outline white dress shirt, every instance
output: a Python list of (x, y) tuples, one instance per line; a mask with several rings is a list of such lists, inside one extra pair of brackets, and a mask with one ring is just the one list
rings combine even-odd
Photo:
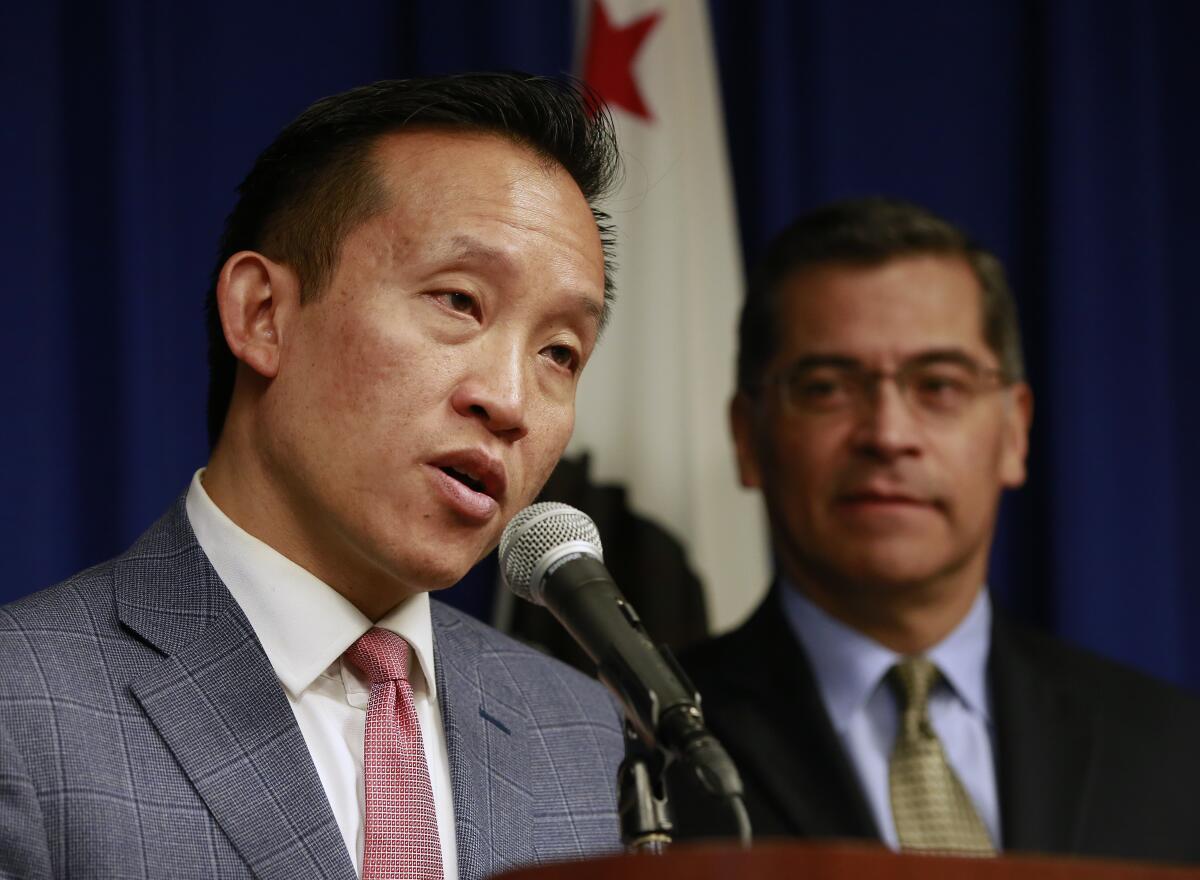
[(342, 654), (373, 625), (402, 636), (412, 648), (414, 661), (409, 674), (431, 780), (445, 880), (457, 880), (456, 842), (448, 754), (436, 688), (432, 628), (428, 595), (423, 593), (407, 599), (381, 619), (373, 623), (342, 595), (231, 521), (208, 496), (201, 482), (202, 470), (195, 473), (186, 498), (186, 512), (200, 546), (250, 622), (286, 694), (357, 872), (361, 875), (364, 840), (364, 737), (370, 685), (352, 664), (343, 661)]
[[(893, 849), (900, 849), (891, 808), (888, 769), (899, 720), (898, 699), (884, 679), (889, 669), (903, 657), (825, 613), (785, 579), (781, 593), (785, 615), (810, 661), (826, 709), (844, 749), (856, 771), (885, 843)], [(939, 667), (944, 678), (929, 696), (929, 720), (941, 740), (948, 761), (970, 797), (991, 838), (998, 848), (1000, 833), (987, 662), (990, 647), (991, 607), (987, 589), (983, 589), (964, 620), (944, 640), (924, 654)]]

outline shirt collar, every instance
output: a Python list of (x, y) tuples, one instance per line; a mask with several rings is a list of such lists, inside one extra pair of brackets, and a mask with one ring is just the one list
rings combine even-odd
[[(795, 585), (782, 577), (780, 595), (785, 616), (811, 663), (824, 704), (837, 731), (844, 732), (853, 714), (866, 704), (890, 668), (901, 659), (900, 655), (833, 617), (806, 598)], [(990, 643), (991, 604), (985, 587), (963, 620), (945, 639), (925, 654), (937, 664), (956, 695), (972, 710), (990, 722), (987, 697), (986, 666)]]
[(991, 723), (987, 682), (987, 662), (990, 651), (992, 609), (989, 593), (985, 585), (967, 615), (949, 635), (925, 654), (936, 664), (955, 693), (973, 711)]
[(198, 543), (248, 619), (281, 682), (292, 698), (298, 697), (373, 625), (392, 631), (409, 642), (419, 668), (412, 681), (414, 688), (424, 686), (431, 698), (436, 699), (432, 627), (428, 594), (422, 592), (403, 601), (377, 622), (373, 622), (334, 589), (233, 522), (213, 502), (202, 485), (203, 468), (194, 474), (186, 498), (186, 511)]

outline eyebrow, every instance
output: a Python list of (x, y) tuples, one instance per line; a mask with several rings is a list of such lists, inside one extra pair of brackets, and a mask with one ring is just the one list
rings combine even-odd
[(501, 250), (484, 244), (477, 239), (467, 235), (457, 235), (451, 239), (450, 246), (445, 249), (442, 258), (468, 262), (484, 262), (498, 265), (506, 272), (511, 272), (515, 270), (514, 262), (508, 254)]
[(593, 299), (585, 294), (569, 290), (566, 295), (573, 301), (577, 303), (585, 318), (589, 319), (595, 326), (598, 334), (606, 322), (605, 307), (597, 304)]
[[(988, 369), (987, 365), (960, 348), (942, 348), (923, 351), (904, 360), (900, 367), (915, 365), (928, 365), (950, 363), (978, 369)], [(829, 367), (860, 369), (865, 366), (862, 360), (848, 355), (831, 353), (802, 356), (792, 363), (789, 369), (799, 371)]]
[(945, 349), (936, 349), (920, 353), (906, 360), (906, 364), (917, 364), (924, 365), (929, 364), (948, 363), (957, 364), (976, 369), (988, 369), (988, 365), (960, 348), (947, 348)]
[[(453, 237), (449, 247), (445, 252), (444, 258), (463, 262), (486, 263), (497, 265), (506, 275), (516, 272), (516, 265), (510, 256), (504, 251), (485, 244), (472, 236), (459, 234)], [(584, 293), (570, 289), (563, 292), (565, 297), (574, 305), (563, 311), (574, 311), (577, 306), (585, 317), (595, 324), (597, 331), (604, 325), (606, 316), (606, 307), (596, 303), (593, 298)]]
[(864, 366), (861, 360), (845, 355), (826, 354), (828, 355), (810, 355), (799, 358), (794, 361), (786, 368), (790, 371), (800, 371), (825, 367), (858, 368)]

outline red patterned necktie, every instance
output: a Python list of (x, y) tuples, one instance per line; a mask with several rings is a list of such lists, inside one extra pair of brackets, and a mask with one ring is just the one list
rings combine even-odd
[(388, 878), (413, 878), (417, 880), (443, 880), (441, 853), (432, 788), (409, 677), (411, 651), (407, 642), (396, 633), (373, 627), (347, 650), (345, 657), (371, 681), (365, 736), (365, 840), (362, 870), (363, 880), (384, 880)]

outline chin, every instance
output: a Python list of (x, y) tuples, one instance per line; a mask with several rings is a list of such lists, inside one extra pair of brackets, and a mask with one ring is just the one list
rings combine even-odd
[(412, 573), (411, 583), (416, 583), (425, 591), (441, 590), (456, 585), (487, 553), (491, 546), (477, 547), (463, 547), (450, 544), (438, 548), (441, 552), (435, 556), (428, 556), (411, 562), (407, 569)]
[(917, 588), (931, 581), (936, 573), (927, 568), (895, 569), (884, 569), (871, 568), (851, 575), (852, 580), (864, 589), (877, 593), (899, 593)]
[(454, 584), (496, 544), (498, 539), (492, 541), (493, 528), (465, 527), (456, 520), (410, 511), (403, 515), (398, 513), (374, 520), (362, 530), (358, 544), (365, 556), (376, 558), (378, 565), (393, 577), (426, 590), (443, 588)]
[(930, 562), (941, 562), (943, 557), (931, 551), (923, 551), (910, 543), (903, 546), (868, 547), (848, 548), (840, 555), (840, 559), (831, 560), (831, 568), (842, 573), (846, 580), (870, 588), (885, 590), (900, 590), (931, 581), (943, 568), (942, 564), (935, 565)]
[(413, 584), (419, 589), (427, 592), (443, 590), (456, 584), (463, 578), (470, 569), (472, 564), (460, 563), (456, 561), (443, 559), (436, 561), (427, 561), (423, 564), (409, 568), (411, 574), (408, 581)]

